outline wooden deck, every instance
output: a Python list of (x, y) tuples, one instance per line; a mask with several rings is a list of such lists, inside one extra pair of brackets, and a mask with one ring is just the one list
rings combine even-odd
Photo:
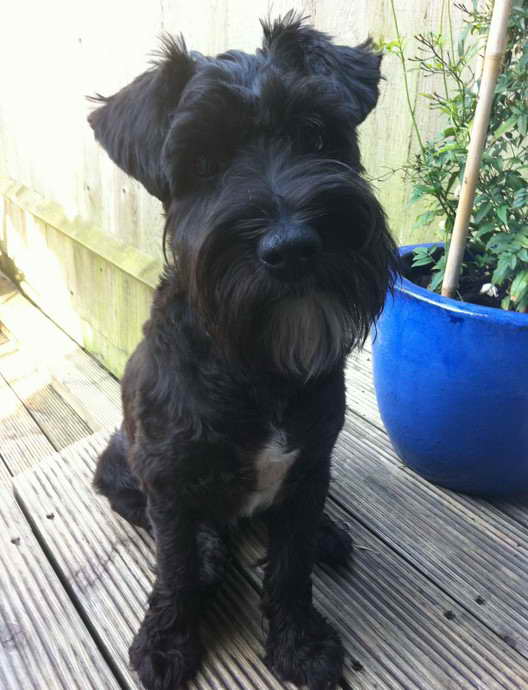
[[(142, 616), (153, 575), (153, 553), (150, 538), (112, 514), (104, 500), (94, 495), (89, 485), (95, 459), (110, 431), (120, 420), (118, 383), (5, 281), (0, 286), (0, 450), (0, 690), (110, 689), (140, 687), (127, 664), (127, 648)], [(511, 688), (528, 689), (528, 500), (486, 502), (441, 490), (416, 477), (394, 455), (380, 421), (372, 389), (369, 351), (352, 359), (348, 371), (348, 419), (335, 453), (334, 478), (328, 512), (348, 523), (356, 545), (352, 566), (337, 571), (318, 566), (314, 576), (314, 592), (318, 605), (339, 629), (347, 649), (344, 690), (450, 690)], [(271, 676), (262, 662), (263, 627), (259, 607), (261, 539), (251, 526), (246, 525), (223, 588), (204, 629), (209, 656), (192, 689), (278, 689), (286, 687)]]

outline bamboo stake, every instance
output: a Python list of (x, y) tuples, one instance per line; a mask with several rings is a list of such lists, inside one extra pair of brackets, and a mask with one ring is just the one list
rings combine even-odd
[(496, 83), (500, 70), (506, 43), (508, 22), (511, 12), (512, 0), (495, 0), (485, 54), (481, 84), (470, 139), (462, 186), (445, 271), (441, 294), (448, 297), (453, 297), (457, 288), (466, 244), (469, 221), (473, 210), (473, 204), (483, 150), (486, 139), (491, 109)]

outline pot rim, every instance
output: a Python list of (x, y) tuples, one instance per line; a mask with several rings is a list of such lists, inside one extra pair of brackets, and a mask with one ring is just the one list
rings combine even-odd
[[(505, 323), (528, 329), (528, 314), (504, 310), (497, 308), (474, 304), (442, 296), (414, 283), (400, 274), (397, 278), (394, 285), (394, 291), (399, 291), (438, 308), (475, 318)], [(419, 247), (444, 246), (441, 241), (400, 246), (398, 249), (399, 255), (404, 256)]]

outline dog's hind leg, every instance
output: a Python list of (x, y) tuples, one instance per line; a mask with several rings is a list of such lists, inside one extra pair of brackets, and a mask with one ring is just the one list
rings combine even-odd
[(321, 518), (317, 534), (316, 557), (316, 561), (336, 567), (345, 565), (349, 562), (353, 549), (353, 541), (346, 526), (342, 523), (333, 520), (325, 512)]
[[(128, 444), (124, 431), (118, 430), (112, 436), (107, 447), (99, 458), (93, 481), (93, 485), (96, 491), (108, 498), (112, 509), (132, 524), (143, 528), (152, 533), (152, 526), (147, 516), (145, 494), (140, 490), (138, 481), (132, 474), (127, 461)], [(197, 546), (200, 562), (200, 584), (204, 590), (213, 590), (222, 580), (228, 554), (227, 529), (205, 521), (197, 531)]]
[(151, 527), (146, 514), (146, 497), (139, 488), (139, 483), (133, 475), (127, 461), (128, 441), (124, 432), (121, 428), (113, 434), (106, 448), (99, 457), (93, 481), (93, 486), (97, 492), (103, 495), (108, 499), (113, 510), (131, 523), (135, 525), (151, 531)]

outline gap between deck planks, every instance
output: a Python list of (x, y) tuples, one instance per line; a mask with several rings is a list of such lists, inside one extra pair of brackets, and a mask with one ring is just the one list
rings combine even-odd
[[(362, 525), (366, 515), (363, 504), (355, 517), (357, 494), (366, 490), (366, 502), (372, 499), (368, 480), (356, 473), (354, 465), (348, 467), (342, 454), (351, 450), (346, 439), (337, 456), (338, 476), (346, 470), (356, 487), (348, 493), (349, 484), (333, 489), (339, 502), (348, 507), (344, 510), (330, 500), (329, 509), (335, 516), (348, 521), (357, 546), (354, 567), (333, 571), (327, 568), (317, 568), (314, 579), (314, 594), (320, 608), (335, 622), (343, 637), (347, 650), (344, 688), (359, 690), (387, 689), (457, 690), (506, 688), (520, 690), (528, 686), (528, 661), (493, 632), (492, 610), (484, 624), (468, 611), (467, 601), (457, 602), (457, 588), (446, 590), (444, 579), (424, 575), (409, 562), (408, 541), (404, 527), (413, 522), (415, 531), (420, 531), (413, 505), (390, 515), (403, 541), (391, 549), (370, 531), (378, 525)], [(106, 440), (101, 434), (77, 444), (15, 479), (16, 493), (29, 519), (86, 618), (97, 631), (98, 638), (117, 665), (128, 688), (138, 687), (127, 666), (127, 648), (140, 620), (152, 578), (153, 559), (150, 539), (112, 514), (105, 500), (94, 496), (89, 485), (96, 456)], [(259, 575), (253, 564), (263, 553), (252, 532), (243, 542), (234, 564), (229, 570), (228, 585), (208, 616), (207, 663), (192, 688), (281, 688), (261, 663), (263, 634), (258, 606)], [(388, 462), (380, 470), (367, 454), (366, 465), (375, 467), (383, 482), (393, 474)], [(425, 545), (416, 560), (420, 568), (431, 543)], [(433, 537), (441, 543), (441, 524)]]
[[(483, 502), (460, 500), (447, 492), (432, 488), (414, 475), (397, 465), (389, 445), (381, 433), (365, 433), (359, 425), (350, 422), (338, 447), (333, 495), (343, 505), (353, 505), (355, 514), (402, 556), (447, 591), (453, 594), (459, 602), (517, 650), (528, 656), (528, 602), (526, 596), (528, 589), (528, 530), (506, 515), (500, 514)], [(481, 596), (485, 603), (479, 604)]]
[(0, 374), (0, 454), (9, 476), (30, 468), (34, 463), (54, 452), (55, 449), (7, 383)]
[(56, 450), (60, 450), (74, 442), (91, 434), (93, 430), (89, 426), (61, 396), (52, 385), (49, 373), (45, 368), (42, 362), (38, 362), (13, 336), (9, 342), (9, 349), (0, 346), (0, 374)]
[(367, 342), (364, 349), (360, 351), (354, 351), (349, 357), (345, 371), (345, 375), (347, 394), (347, 403), (348, 407), (361, 417), (382, 429), (384, 428), (379, 412), (372, 382), (372, 360), (371, 343)]
[(89, 435), (95, 430), (111, 428), (121, 422), (119, 383), (54, 324), (36, 307), (18, 292), (12, 284), (0, 273), (0, 328), (4, 329), (0, 342), (0, 481), (5, 483), (14, 475), (29, 468), (51, 453)]
[(40, 370), (48, 375), (52, 386), (88, 425), (92, 431), (111, 428), (120, 423), (120, 394), (118, 382), (101, 366), (60, 329), (42, 312), (19, 292), (6, 278), (0, 275), (0, 321), (5, 327), (22, 345), (24, 352), (32, 358)]
[(119, 685), (82, 621), (26, 521), (11, 492), (6, 489), (0, 489), (0, 685), (3, 690), (85, 690), (89, 689), (119, 690)]

